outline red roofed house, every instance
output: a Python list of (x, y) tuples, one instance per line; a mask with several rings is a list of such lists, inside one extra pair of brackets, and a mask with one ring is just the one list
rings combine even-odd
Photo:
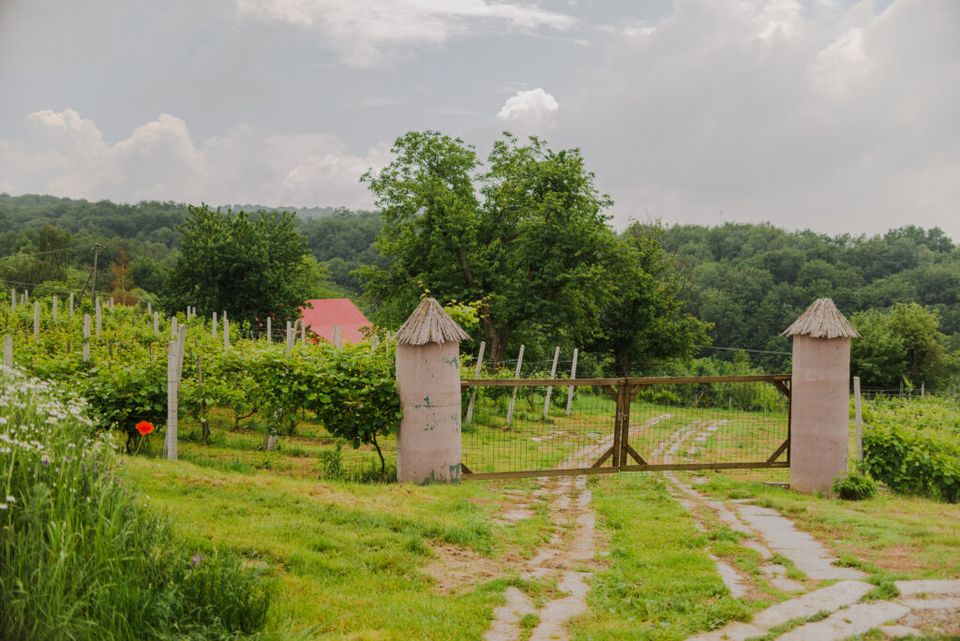
[(342, 343), (357, 343), (362, 341), (364, 337), (361, 329), (372, 327), (371, 323), (349, 298), (339, 298), (337, 299), (316, 299), (306, 301), (305, 306), (301, 308), (301, 320), (307, 329), (321, 339), (334, 344), (334, 326), (339, 328), (340, 339)]

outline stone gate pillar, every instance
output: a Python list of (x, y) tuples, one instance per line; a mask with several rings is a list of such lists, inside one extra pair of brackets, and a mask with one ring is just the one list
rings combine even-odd
[(437, 301), (431, 298), (425, 298), (396, 333), (396, 368), (397, 384), (403, 414), (397, 436), (397, 475), (400, 482), (422, 483), (429, 482), (456, 482), (460, 480), (461, 460), (461, 396), (459, 366), (459, 343), (469, 337), (444, 311)]
[(849, 419), (850, 341), (859, 335), (829, 297), (815, 301), (782, 335), (792, 337), (791, 426), (790, 461), (790, 487), (803, 492), (829, 491), (833, 480), (847, 471), (847, 454)]

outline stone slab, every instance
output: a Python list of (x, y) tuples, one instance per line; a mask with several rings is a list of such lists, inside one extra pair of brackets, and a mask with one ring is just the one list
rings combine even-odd
[(794, 629), (779, 637), (777, 641), (841, 641), (855, 635), (862, 634), (885, 623), (898, 619), (910, 612), (907, 607), (896, 603), (885, 601), (857, 604), (834, 613), (821, 621), (805, 624)]
[(765, 635), (767, 631), (763, 628), (754, 625), (743, 623), (733, 623), (721, 629), (687, 638), (687, 641), (745, 641), (752, 638)]
[(910, 608), (916, 610), (956, 610), (960, 611), (960, 598), (916, 598), (912, 599), (901, 599), (900, 602)]
[(943, 594), (960, 596), (960, 580), (914, 580), (912, 581), (896, 581), (895, 585), (902, 596), (913, 596), (921, 594)]
[(922, 636), (923, 632), (913, 627), (902, 625), (891, 625), (887, 626), (881, 626), (879, 629), (886, 637), (894, 639), (915, 636)]
[(846, 580), (801, 596), (772, 606), (755, 615), (751, 623), (766, 628), (771, 628), (785, 623), (793, 619), (809, 617), (824, 611), (833, 612), (845, 606), (851, 605), (857, 602), (874, 587), (868, 583), (852, 580)]

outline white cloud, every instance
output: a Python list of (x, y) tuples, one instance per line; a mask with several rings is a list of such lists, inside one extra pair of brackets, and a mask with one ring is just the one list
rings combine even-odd
[(326, 0), (234, 0), (239, 15), (282, 22), (317, 30), (349, 65), (366, 66), (380, 62), (387, 53), (406, 46), (424, 44), (440, 44), (452, 38), (473, 35), (480, 31), (532, 31), (543, 29), (565, 30), (576, 22), (572, 17), (531, 5), (488, 0)]
[(349, 153), (337, 138), (325, 135), (275, 136), (247, 126), (197, 144), (183, 120), (166, 114), (133, 130), (128, 137), (113, 143), (106, 142), (95, 123), (72, 110), (58, 111), (41, 111), (28, 115), (31, 132), (21, 144), (0, 140), (0, 190), (19, 193), (36, 192), (96, 200), (106, 198), (122, 201), (153, 199), (219, 204), (243, 202), (270, 205), (341, 205), (351, 207), (370, 207), (373, 203), (365, 187), (357, 182), (365, 169), (381, 167), (389, 161), (389, 150), (381, 144), (360, 155)]
[(540, 87), (532, 90), (520, 91), (506, 100), (497, 117), (508, 123), (526, 127), (534, 128), (552, 124), (554, 116), (559, 109), (559, 105), (555, 98)]
[(657, 215), (667, 221), (715, 224), (723, 220), (769, 220), (783, 225), (833, 231), (878, 231), (905, 224), (939, 225), (960, 240), (960, 179), (960, 43), (955, 28), (960, 22), (960, 3), (950, 0), (897, 0), (878, 15), (870, 1), (797, 5), (790, 1), (676, 0), (674, 13), (658, 22), (624, 27), (612, 39), (602, 66), (572, 92), (557, 117), (557, 131), (563, 143), (582, 147), (603, 189), (617, 200), (617, 217)]

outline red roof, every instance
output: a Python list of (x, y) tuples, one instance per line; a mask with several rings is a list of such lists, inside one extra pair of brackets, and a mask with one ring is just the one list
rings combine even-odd
[(338, 326), (342, 343), (357, 343), (363, 340), (361, 328), (373, 326), (349, 298), (340, 298), (338, 299), (318, 299), (306, 301), (305, 306), (301, 308), (301, 318), (309, 330), (319, 337), (329, 342), (333, 343), (334, 326)]

